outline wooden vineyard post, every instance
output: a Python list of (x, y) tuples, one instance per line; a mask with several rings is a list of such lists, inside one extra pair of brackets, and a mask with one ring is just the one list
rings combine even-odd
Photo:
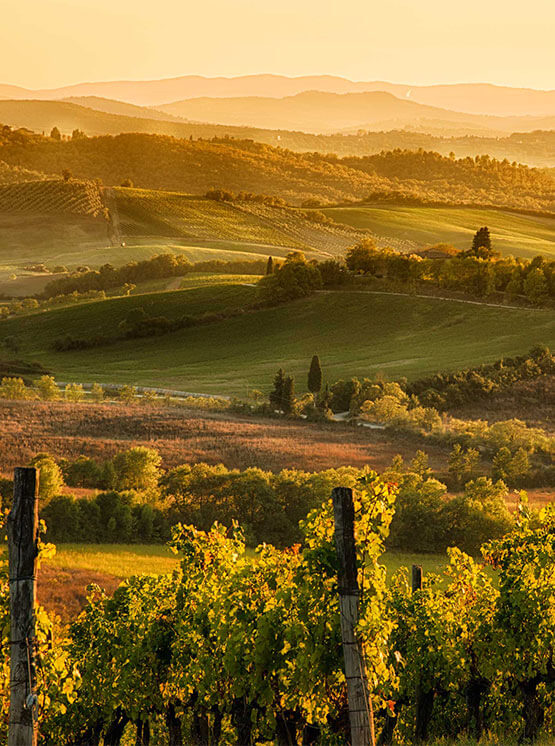
[(8, 539), (10, 603), (10, 702), (8, 736), (8, 746), (36, 746), (37, 740), (36, 707), (35, 687), (36, 683), (35, 656), (35, 619), (36, 575), (38, 548), (38, 474), (35, 468), (15, 468), (13, 502), (7, 521)]
[(332, 495), (335, 529), (335, 541), (339, 564), (338, 575), (338, 582), (341, 632), (345, 666), (351, 738), (350, 742), (351, 746), (375, 746), (374, 727), (365, 668), (361, 648), (356, 636), (359, 611), (359, 594), (354, 527), (354, 511), (353, 496), (351, 488), (333, 488)]
[(412, 593), (422, 589), (422, 567), (414, 564), (412, 566), (411, 583)]

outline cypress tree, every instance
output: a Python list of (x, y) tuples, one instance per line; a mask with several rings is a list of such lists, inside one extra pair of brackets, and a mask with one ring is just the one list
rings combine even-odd
[(488, 255), (492, 253), (492, 247), (490, 234), (488, 226), (484, 226), (479, 229), (474, 236), (472, 244), (471, 253), (478, 256), (484, 253), (484, 252), (479, 249), (485, 250), (485, 255)]
[(294, 380), (291, 376), (287, 376), (284, 381), (283, 387), (282, 400), (282, 404), (281, 408), (285, 414), (289, 414), (293, 411), (295, 403)]
[(266, 275), (270, 275), (274, 273), (274, 264), (272, 256), (269, 256), (268, 259), (266, 267)]
[(285, 378), (285, 374), (282, 368), (280, 368), (274, 378), (274, 388), (268, 397), (272, 406), (279, 410), (283, 409), (282, 405), (283, 401)]
[(308, 388), (311, 393), (316, 394), (322, 389), (322, 371), (320, 361), (318, 355), (314, 355), (312, 359), (308, 375)]
[(326, 384), (325, 388), (320, 397), (318, 405), (321, 409), (325, 412), (331, 409), (332, 396), (329, 388), (328, 384)]

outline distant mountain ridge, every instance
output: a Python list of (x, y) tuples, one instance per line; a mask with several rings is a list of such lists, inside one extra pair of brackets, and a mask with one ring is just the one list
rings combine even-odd
[(555, 128), (555, 117), (504, 117), (470, 114), (430, 106), (405, 99), (400, 99), (390, 93), (381, 91), (342, 94), (316, 91), (306, 91), (292, 96), (282, 98), (262, 97), (203, 98), (187, 99), (158, 107), (162, 111), (191, 120), (212, 123), (278, 129), (297, 130), (323, 134), (361, 128), (377, 130), (395, 129), (433, 121), (434, 130), (447, 129), (454, 124), (459, 128), (475, 133), (508, 132)]
[(450, 109), (466, 113), (505, 116), (555, 116), (555, 90), (538, 90), (530, 88), (515, 88), (484, 83), (460, 83), (423, 86), (376, 81), (352, 81), (339, 76), (323, 75), (291, 77), (269, 74), (232, 77), (207, 77), (196, 75), (188, 75), (167, 79), (143, 81), (121, 81), (89, 82), (50, 89), (33, 90), (7, 84), (0, 84), (0, 98), (19, 99), (60, 99), (69, 97), (96, 96), (115, 99), (142, 106), (157, 106), (188, 98), (261, 96), (276, 98), (291, 96), (310, 90), (334, 93), (348, 93), (382, 91), (423, 104)]

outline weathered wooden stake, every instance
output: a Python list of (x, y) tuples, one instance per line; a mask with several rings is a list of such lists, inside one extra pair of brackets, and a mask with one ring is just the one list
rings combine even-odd
[(411, 577), (412, 583), (412, 593), (422, 589), (422, 567), (417, 565), (412, 565), (412, 579)]
[(10, 602), (10, 703), (8, 737), (8, 746), (36, 746), (37, 737), (35, 688), (36, 684), (35, 655), (35, 621), (36, 575), (38, 548), (38, 474), (35, 468), (15, 468), (13, 502), (7, 521), (9, 568)]
[(359, 607), (359, 594), (354, 527), (354, 509), (352, 489), (339, 487), (332, 490), (335, 528), (335, 540), (339, 564), (338, 577), (339, 599), (342, 641), (345, 665), (351, 737), (351, 746), (375, 746), (374, 730), (365, 667), (359, 642), (356, 637), (356, 627), (358, 623)]

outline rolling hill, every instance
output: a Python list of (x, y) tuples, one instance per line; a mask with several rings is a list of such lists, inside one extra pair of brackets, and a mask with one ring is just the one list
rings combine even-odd
[(508, 132), (555, 128), (555, 117), (497, 117), (457, 112), (423, 104), (407, 99), (400, 99), (390, 93), (380, 91), (342, 94), (313, 91), (305, 92), (284, 98), (260, 97), (205, 98), (188, 99), (160, 106), (160, 110), (192, 120), (230, 125), (306, 131), (316, 133), (330, 133), (360, 128), (371, 130), (383, 130), (419, 126), (427, 126), (429, 131), (449, 131), (453, 134), (463, 134), (462, 129), (474, 134), (496, 134)]
[(490, 230), (494, 249), (505, 255), (509, 254), (529, 258), (539, 255), (555, 258), (555, 217), (530, 216), (501, 210), (444, 208), (399, 206), (367, 205), (366, 206), (327, 208), (322, 211), (335, 220), (361, 230), (366, 230), (379, 237), (382, 244), (404, 245), (406, 251), (437, 243), (449, 243), (462, 250), (468, 250), (478, 225), (487, 225)]
[[(50, 275), (37, 275), (24, 269), (32, 263), (45, 263), (50, 269), (61, 265), (71, 269), (85, 265), (96, 267), (108, 262), (118, 265), (133, 260), (145, 259), (164, 251), (182, 254), (192, 261), (212, 260), (255, 260), (268, 255), (285, 256), (290, 250), (303, 250), (308, 257), (321, 259), (340, 254), (367, 234), (347, 225), (336, 225), (328, 218), (315, 223), (313, 212), (252, 202), (230, 203), (186, 194), (124, 188), (101, 189), (93, 182), (44, 180), (0, 186), (0, 294), (19, 296), (39, 292), (48, 280)], [(111, 230), (113, 217), (117, 228), (115, 236)]]
[(7, 84), (0, 84), (0, 98), (27, 99), (59, 99), (71, 96), (95, 96), (113, 98), (134, 104), (152, 106), (187, 98), (261, 96), (282, 98), (307, 91), (318, 91), (340, 93), (383, 91), (429, 105), (471, 113), (499, 115), (555, 115), (555, 90), (546, 91), (527, 88), (517, 88), (480, 83), (420, 86), (392, 83), (384, 81), (352, 81), (338, 76), (322, 75), (290, 77), (279, 75), (260, 74), (234, 77), (209, 77), (190, 75), (169, 79), (142, 81), (119, 81), (83, 83), (51, 89), (31, 90)]
[[(38, 181), (28, 181), (0, 185), (0, 279), (4, 281), (0, 286), (0, 292), (11, 294), (11, 287), (5, 285), (6, 278), (13, 273), (21, 273), (21, 268), (30, 263), (48, 263), (52, 266), (67, 264), (77, 266), (87, 263), (89, 250), (93, 252), (108, 245), (107, 217), (104, 211), (103, 197), (97, 184), (90, 182), (51, 180), (45, 179)], [(13, 294), (21, 294), (19, 290)]]
[(92, 136), (139, 132), (169, 135), (180, 138), (222, 138), (249, 139), (299, 152), (335, 153), (340, 156), (362, 156), (396, 148), (435, 150), (445, 155), (453, 152), (459, 157), (487, 154), (493, 157), (521, 162), (534, 166), (555, 166), (555, 130), (537, 130), (530, 132), (513, 133), (505, 137), (466, 135), (458, 137), (444, 137), (425, 132), (425, 124), (417, 131), (416, 122), (411, 122), (409, 129), (374, 132), (363, 129), (351, 134), (346, 133), (322, 135), (298, 131), (191, 122), (165, 112), (97, 97), (78, 97), (65, 101), (13, 100), (0, 101), (0, 121), (12, 127), (48, 133), (56, 126), (64, 135), (71, 135), (75, 129)]
[[(340, 254), (367, 234), (348, 225), (337, 225), (331, 220), (310, 211), (246, 201), (233, 203), (173, 192), (120, 188), (102, 189), (94, 182), (43, 180), (0, 186), (0, 273), (33, 262), (73, 266), (90, 263), (97, 266), (105, 261), (119, 263), (134, 258), (144, 258), (163, 249), (185, 254), (192, 260), (246, 258), (254, 258), (271, 253), (281, 257), (292, 250), (301, 250), (317, 259)], [(113, 217), (117, 235), (112, 235)]]
[(221, 201), (184, 193), (119, 187), (99, 188), (96, 183), (73, 180), (67, 183), (61, 180), (32, 181), (0, 186), (0, 293), (15, 295), (38, 292), (49, 276), (30, 277), (24, 268), (31, 263), (45, 263), (50, 268), (61, 265), (71, 268), (84, 265), (95, 267), (107, 262), (118, 265), (168, 251), (185, 256), (191, 261), (218, 260), (253, 260), (270, 254), (281, 258), (292, 250), (301, 250), (310, 258), (321, 259), (343, 255), (347, 248), (371, 234), (379, 244), (410, 252), (439, 242), (451, 243), (462, 250), (468, 248), (474, 233), (482, 224), (490, 227), (495, 248), (503, 253), (529, 257), (539, 254), (553, 257), (555, 250), (555, 217), (521, 214), (505, 210), (486, 208), (424, 207), (376, 204), (345, 205), (312, 210), (246, 200)]
[(118, 188), (112, 191), (114, 198), (113, 209), (117, 210), (121, 234), (128, 243), (138, 238), (165, 237), (198, 243), (217, 243), (223, 246), (239, 246), (245, 251), (266, 254), (271, 250), (281, 255), (292, 249), (298, 249), (315, 256), (337, 255), (343, 252), (366, 235), (365, 231), (321, 219), (315, 212), (248, 201), (226, 202), (185, 194), (159, 191)]
[(425, 203), (492, 205), (546, 211), (552, 210), (555, 192), (553, 179), (543, 172), (486, 158), (457, 160), (432, 153), (414, 153), (403, 151), (363, 158), (340, 158), (312, 153), (298, 153), (247, 140), (228, 139), (191, 141), (156, 135), (134, 134), (62, 140), (16, 131), (0, 131), (0, 159), (11, 165), (48, 173), (61, 173), (67, 169), (80, 179), (101, 179), (104, 184), (117, 185), (128, 179), (141, 188), (160, 189), (201, 194), (214, 187), (239, 192), (243, 191), (278, 196), (296, 204), (315, 199), (325, 203), (364, 199), (371, 195), (409, 196)]
[(75, 96), (62, 99), (60, 103), (67, 103), (109, 114), (120, 115), (124, 117), (139, 118), (152, 120), (173, 121), (183, 124), (183, 118), (163, 112), (155, 108), (140, 106), (112, 99), (95, 96)]
[(20, 357), (40, 361), (62, 381), (133, 383), (209, 393), (245, 395), (247, 386), (267, 391), (277, 368), (282, 366), (296, 377), (298, 390), (303, 392), (310, 358), (318, 352), (328, 382), (355, 375), (363, 377), (381, 372), (392, 378), (402, 376), (414, 377), (442, 370), (452, 370), (521, 353), (537, 343), (555, 344), (555, 321), (551, 311), (517, 310), (430, 299), (344, 292), (320, 293), (310, 298), (158, 337), (126, 341), (97, 350), (57, 353), (50, 349), (51, 340), (62, 334), (81, 336), (112, 327), (132, 309), (141, 305), (163, 315), (221, 308), (253, 296), (254, 287), (213, 284), (194, 289), (103, 301), (50, 311), (40, 314), (41, 334), (36, 335), (36, 315), (10, 319), (0, 322), (2, 336), (16, 336), (21, 346)]

